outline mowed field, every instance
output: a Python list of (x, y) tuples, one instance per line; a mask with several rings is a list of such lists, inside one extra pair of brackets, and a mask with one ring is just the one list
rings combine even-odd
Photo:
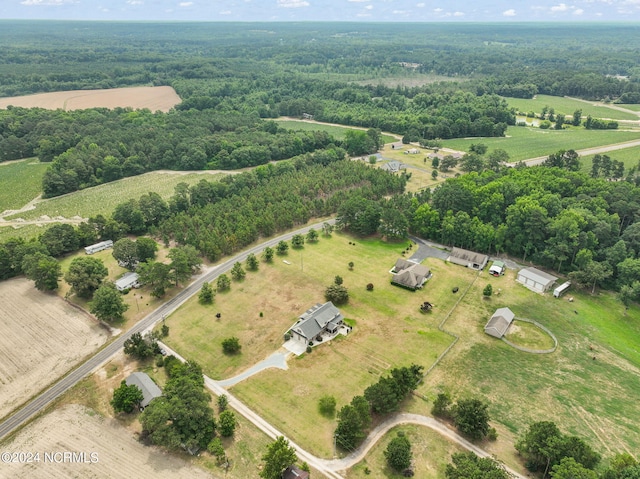
[[(217, 295), (213, 306), (200, 306), (194, 298), (166, 320), (171, 331), (166, 343), (184, 356), (200, 361), (206, 373), (216, 379), (230, 378), (282, 348), (284, 334), (300, 314), (316, 303), (324, 301), (324, 289), (339, 274), (350, 292), (349, 304), (339, 308), (354, 328), (350, 334), (314, 348), (312, 353), (288, 360), (288, 370), (267, 370), (233, 387), (232, 392), (293, 440), (317, 455), (329, 458), (333, 452), (332, 436), (336, 419), (322, 417), (317, 410), (318, 399), (326, 393), (337, 397), (338, 409), (392, 368), (416, 363), (428, 368), (454, 339), (437, 330), (438, 321), (452, 306), (457, 298), (450, 293), (451, 287), (472, 281), (473, 274), (458, 269), (454, 277), (442, 262), (432, 264), (436, 281), (430, 282), (423, 291), (413, 292), (390, 285), (390, 270), (406, 244), (388, 244), (376, 239), (358, 239), (335, 233), (331, 239), (321, 237), (317, 244), (305, 245), (304, 250), (291, 250), (285, 259), (292, 264), (286, 264), (277, 255), (271, 265), (261, 263), (258, 273), (248, 272), (244, 282), (232, 282), (231, 291)], [(238, 336), (243, 352), (235, 356), (222, 355), (221, 340), (231, 336)], [(442, 294), (443, 300), (437, 302), (433, 315), (423, 315), (417, 310), (423, 301), (432, 299), (434, 294)], [(374, 283), (374, 291), (366, 291), (366, 284)], [(356, 263), (352, 272), (348, 267), (349, 261)], [(284, 411), (297, 411), (292, 416)], [(221, 312), (220, 321), (214, 316)], [(449, 294), (441, 293), (448, 288)]]
[(45, 93), (23, 96), (0, 98), (0, 108), (6, 108), (11, 105), (16, 107), (54, 109), (75, 110), (101, 107), (112, 109), (118, 107), (129, 107), (135, 109), (148, 109), (152, 111), (161, 111), (166, 112), (182, 101), (172, 87), (166, 86), (156, 87), (137, 87), (94, 90), (77, 90)]
[[(339, 140), (343, 140), (347, 131), (352, 130), (362, 130), (362, 128), (358, 128), (313, 122), (310, 121), (290, 119), (275, 119), (279, 127), (292, 130), (313, 131), (322, 131), (326, 132)], [(397, 141), (397, 139), (388, 135), (382, 135), (382, 139), (385, 143), (389, 143)]]
[[(202, 479), (215, 477), (204, 471), (192, 466), (187, 461), (154, 447), (146, 446), (137, 440), (135, 436), (113, 419), (101, 417), (92, 410), (78, 405), (67, 405), (40, 418), (20, 431), (13, 441), (3, 448), (3, 452), (40, 452), (40, 462), (23, 464), (3, 462), (0, 477), (16, 479), (94, 478), (127, 479), (134, 477), (140, 478), (175, 479)], [(86, 453), (86, 460), (74, 461), (46, 462), (44, 453), (66, 452)], [(91, 464), (92, 458), (98, 461)]]
[[(621, 452), (636, 452), (640, 446), (640, 429), (636, 420), (640, 415), (640, 406), (636, 399), (640, 386), (640, 352), (637, 347), (637, 339), (640, 335), (640, 310), (634, 306), (625, 313), (624, 307), (611, 293), (603, 292), (595, 296), (572, 289), (562, 299), (555, 299), (549, 293), (543, 296), (530, 291), (515, 282), (515, 271), (508, 271), (504, 277), (495, 278), (483, 273), (446, 323), (444, 328), (460, 336), (460, 340), (421, 386), (419, 392), (432, 399), (441, 391), (448, 391), (455, 397), (479, 396), (489, 401), (491, 416), (500, 436), (497, 442), (484, 445), (510, 465), (517, 466), (519, 462), (513, 444), (519, 434), (532, 422), (543, 420), (555, 421), (564, 432), (581, 436), (605, 457)], [(499, 307), (510, 307), (517, 317), (536, 320), (550, 329), (557, 337), (559, 345), (555, 353), (539, 355), (521, 352), (483, 333), (483, 328), (491, 314)], [(487, 283), (492, 284), (495, 295), (489, 300), (482, 299), (482, 290)], [(533, 334), (527, 336), (540, 346), (545, 346), (543, 335), (536, 341)], [(409, 407), (416, 412), (425, 410), (420, 404), (413, 402)], [(515, 336), (523, 332), (521, 323), (516, 322)]]
[[(633, 147), (609, 152), (602, 154), (608, 156), (613, 160), (621, 161), (625, 164), (625, 172), (632, 167), (637, 166), (640, 161), (640, 147)], [(594, 155), (589, 155), (581, 157), (582, 170), (588, 173), (591, 171)]]
[(42, 178), (48, 166), (46, 163), (41, 163), (35, 159), (24, 160), (6, 163), (0, 163), (0, 213), (7, 212), (7, 210), (14, 210), (22, 207), (27, 203), (37, 197), (42, 192)]
[(561, 113), (568, 115), (572, 115), (575, 110), (582, 110), (583, 119), (590, 115), (597, 118), (607, 118), (617, 120), (639, 120), (639, 115), (629, 111), (621, 111), (625, 109), (633, 110), (627, 105), (609, 105), (598, 102), (582, 101), (571, 98), (560, 97), (545, 95), (536, 95), (535, 99), (526, 99), (505, 97), (509, 105), (522, 112), (534, 111), (536, 114), (540, 114), (542, 108), (546, 106), (554, 109), (556, 114)]
[(33, 287), (33, 283), (22, 278), (16, 278), (0, 283), (0, 334), (0, 417), (4, 416), (31, 396), (65, 373), (87, 355), (93, 352), (107, 340), (109, 335), (105, 329), (87, 315), (64, 302), (60, 297), (39, 292)]
[(489, 138), (487, 137), (444, 140), (441, 145), (457, 150), (468, 151), (472, 143), (481, 143), (487, 145), (490, 151), (497, 148), (504, 149), (510, 156), (510, 161), (512, 162), (549, 155), (558, 151), (572, 149), (576, 150), (620, 143), (640, 139), (640, 131), (610, 130), (587, 130), (581, 127), (572, 127), (562, 130), (546, 130), (530, 127), (509, 126), (506, 132), (506, 137)]

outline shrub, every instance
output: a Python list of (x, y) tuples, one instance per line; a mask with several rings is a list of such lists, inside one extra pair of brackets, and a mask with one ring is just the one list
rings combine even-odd
[(368, 283), (366, 286), (367, 291), (373, 291), (374, 289), (374, 285), (372, 283)]
[(318, 404), (318, 408), (321, 414), (324, 416), (332, 418), (335, 414), (336, 406), (336, 400), (334, 396), (328, 395), (323, 395), (319, 400)]
[(231, 337), (223, 340), (222, 342), (223, 352), (228, 355), (240, 353), (241, 346), (237, 337)]

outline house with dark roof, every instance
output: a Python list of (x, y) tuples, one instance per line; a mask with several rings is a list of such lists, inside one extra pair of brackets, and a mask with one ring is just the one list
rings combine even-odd
[(282, 475), (282, 479), (309, 479), (310, 476), (309, 473), (300, 469), (296, 465), (291, 465), (285, 469)]
[(133, 385), (137, 386), (143, 393), (143, 399), (140, 403), (139, 406), (141, 410), (148, 406), (151, 401), (156, 398), (162, 396), (162, 392), (160, 389), (146, 373), (142, 372), (134, 372), (124, 381), (129, 386)]
[(294, 340), (304, 343), (305, 345), (315, 341), (319, 337), (325, 334), (336, 335), (343, 322), (344, 318), (338, 309), (334, 306), (332, 302), (328, 302), (323, 304), (319, 303), (314, 306), (301, 315), (297, 321), (290, 330), (291, 335)]
[(489, 258), (487, 255), (470, 251), (460, 248), (453, 247), (447, 261), (473, 269), (478, 270), (482, 270), (488, 262)]
[(513, 312), (507, 307), (497, 309), (485, 326), (484, 330), (486, 334), (500, 339), (505, 335), (515, 316)]
[(418, 263), (399, 258), (391, 271), (393, 275), (391, 281), (392, 284), (414, 291), (421, 288), (432, 275), (429, 268)]
[(516, 280), (523, 285), (534, 292), (543, 293), (550, 290), (556, 282), (558, 278), (545, 272), (533, 267), (525, 268), (519, 271)]

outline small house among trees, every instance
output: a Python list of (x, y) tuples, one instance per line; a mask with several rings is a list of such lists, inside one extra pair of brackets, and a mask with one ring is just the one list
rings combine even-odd
[(505, 335), (515, 316), (513, 312), (507, 307), (497, 309), (485, 326), (484, 330), (486, 334), (500, 339)]
[(293, 340), (298, 341), (306, 345), (316, 340), (316, 338), (325, 334), (336, 335), (343, 322), (343, 317), (339, 310), (338, 310), (331, 301), (323, 304), (319, 303), (314, 306), (301, 315), (296, 323), (290, 330)]
[(447, 260), (447, 261), (476, 270), (482, 270), (488, 262), (489, 258), (487, 255), (470, 251), (460, 248), (454, 247), (451, 252)]
[(133, 288), (137, 288), (140, 286), (139, 279), (139, 274), (131, 272), (126, 272), (122, 277), (115, 281), (115, 285), (118, 291), (124, 291)]
[(282, 479), (309, 479), (310, 476), (309, 473), (301, 469), (294, 465), (291, 465), (285, 469), (282, 475)]
[(395, 161), (390, 161), (384, 164), (379, 168), (383, 170), (394, 173), (396, 173), (407, 168), (408, 167), (404, 164), (398, 161), (393, 160)]
[(128, 386), (135, 385), (142, 391), (143, 399), (140, 403), (139, 406), (141, 410), (147, 407), (153, 399), (162, 396), (162, 392), (160, 389), (146, 373), (142, 372), (133, 372), (125, 381)]
[(394, 274), (390, 283), (413, 291), (421, 288), (432, 275), (429, 268), (420, 264), (399, 258), (391, 271)]
[(85, 253), (89, 255), (92, 254), (108, 249), (113, 247), (113, 241), (111, 240), (106, 240), (108, 241), (104, 241), (85, 247)]
[(556, 282), (558, 278), (533, 267), (525, 268), (519, 271), (517, 277), (517, 281), (534, 292), (543, 293), (550, 290)]

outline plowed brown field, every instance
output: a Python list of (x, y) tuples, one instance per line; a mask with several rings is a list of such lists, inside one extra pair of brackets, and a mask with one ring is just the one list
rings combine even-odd
[(87, 355), (102, 345), (110, 334), (98, 323), (82, 312), (71, 306), (58, 296), (41, 293), (34, 288), (33, 283), (23, 278), (0, 282), (0, 417), (4, 416), (44, 387), (68, 371)]
[[(24, 428), (12, 442), (3, 449), (3, 459), (0, 465), (0, 477), (16, 479), (91, 478), (127, 479), (134, 478), (175, 479), (210, 479), (214, 477), (183, 460), (153, 447), (148, 447), (138, 442), (132, 434), (115, 420), (101, 417), (92, 410), (78, 405), (69, 405), (50, 413)], [(64, 452), (77, 454), (64, 456)]]
[(74, 110), (101, 107), (112, 109), (118, 107), (130, 107), (134, 109), (140, 109), (147, 108), (152, 111), (161, 111), (166, 112), (182, 101), (172, 87), (166, 86), (158, 87), (138, 87), (95, 90), (79, 90), (45, 93), (23, 96), (0, 98), (0, 108), (6, 108), (10, 105), (27, 108), (34, 108)]

